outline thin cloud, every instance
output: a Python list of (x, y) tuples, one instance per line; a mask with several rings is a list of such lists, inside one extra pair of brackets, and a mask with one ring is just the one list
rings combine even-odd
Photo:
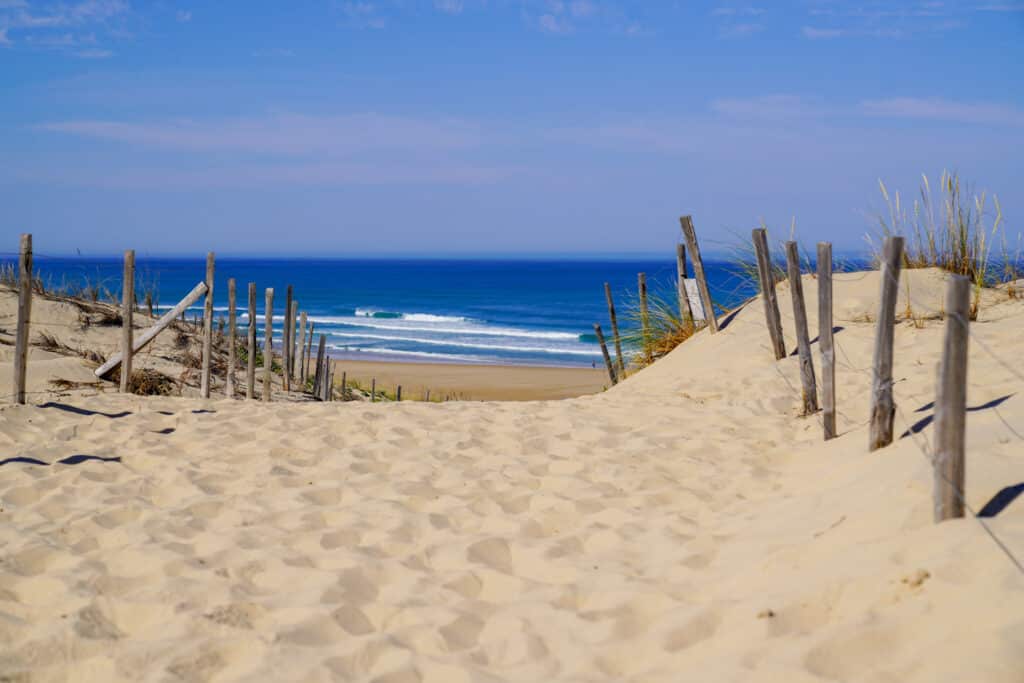
[(193, 16), (191, 11), (179, 10), (176, 14), (176, 20), (180, 23), (187, 23), (191, 21)]
[(722, 27), (719, 31), (719, 36), (725, 38), (734, 38), (732, 39), (746, 38), (761, 32), (765, 29), (764, 24), (750, 23), (741, 23)]
[(887, 99), (862, 101), (859, 108), (864, 114), (877, 117), (898, 118), (1019, 127), (1024, 125), (1024, 111), (1010, 106), (992, 103), (967, 103), (935, 98), (924, 99), (920, 98), (900, 97)]
[(710, 107), (714, 113), (732, 118), (743, 119), (776, 120), (805, 118), (822, 115), (825, 111), (820, 102), (795, 95), (775, 94), (745, 98), (727, 98), (712, 100)]
[(371, 114), (358, 114), (323, 117), (288, 114), (254, 119), (198, 121), (166, 121), (143, 123), (103, 120), (71, 120), (39, 124), (36, 129), (139, 146), (160, 147), (198, 151), (239, 150), (288, 155), (344, 154), (369, 150), (446, 150), (470, 148), (479, 145), (483, 137), (477, 126), (456, 120), (429, 120)]
[(456, 15), (461, 13), (464, 9), (464, 2), (461, 0), (435, 0), (434, 5), (437, 10), (449, 14)]
[(341, 8), (348, 25), (358, 28), (382, 29), (387, 25), (387, 21), (384, 16), (380, 14), (379, 9), (374, 3), (366, 2), (345, 2)]

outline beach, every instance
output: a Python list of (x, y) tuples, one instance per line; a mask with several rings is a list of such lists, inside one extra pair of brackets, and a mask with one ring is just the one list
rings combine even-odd
[(431, 400), (442, 400), (447, 397), (465, 400), (538, 400), (570, 398), (598, 392), (610, 384), (608, 375), (602, 362), (594, 368), (542, 366), (520, 366), (440, 363), (374, 362), (337, 359), (335, 363), (336, 382), (340, 384), (342, 374), (367, 389), (376, 378), (378, 388), (384, 389), (392, 398), (398, 385), (403, 386), (403, 400), (424, 400), (429, 390)]
[[(774, 360), (760, 299), (739, 307), (713, 336), (705, 330), (607, 392), (589, 368), (551, 383), (576, 393), (593, 380), (592, 393), (562, 400), (375, 403), (241, 400), (130, 396), (87, 387), (0, 408), (0, 677), (17, 681), (130, 680), (454, 682), (467, 681), (920, 681), (1020, 682), (1024, 666), (1024, 577), (1007, 554), (1024, 555), (1024, 499), (1014, 496), (1024, 473), (1024, 382), (1016, 368), (1024, 303), (1003, 289), (985, 290), (969, 349), (966, 502), (988, 516), (933, 523), (930, 455), (936, 365), (942, 350), (944, 275), (933, 269), (902, 274), (895, 341), (896, 440), (885, 449), (869, 453), (867, 427), (879, 273), (835, 274), (838, 438), (825, 442), (819, 416), (800, 416), (799, 362), (795, 356)], [(84, 360), (33, 349), (29, 386), (47, 373), (91, 372)], [(416, 367), (471, 394), (476, 380), (456, 368)], [(790, 290), (778, 287), (787, 351), (795, 348)], [(490, 368), (492, 380), (512, 387), (529, 371)], [(357, 371), (389, 384), (391, 366), (360, 365)], [(9, 387), (10, 346), (0, 344), (0, 381)], [(55, 324), (63, 314), (47, 302), (38, 309)], [(816, 280), (804, 276), (807, 301), (817, 300)], [(816, 308), (808, 306), (810, 328), (817, 330)]]

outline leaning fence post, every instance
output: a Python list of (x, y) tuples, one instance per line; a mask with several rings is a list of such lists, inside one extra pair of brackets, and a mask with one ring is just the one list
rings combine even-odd
[(767, 325), (773, 350), (776, 360), (780, 360), (786, 357), (786, 350), (776, 292), (774, 275), (771, 266), (766, 229), (760, 228), (752, 230), (752, 237), (756, 255), (757, 266), (762, 298), (764, 305)]
[(300, 389), (304, 389), (306, 378), (306, 356), (305, 352), (307, 328), (307, 313), (303, 311), (300, 317), (300, 330), (297, 351), (300, 357), (298, 378), (300, 383)]
[(809, 415), (818, 411), (817, 391), (811, 351), (802, 282), (798, 249), (796, 241), (787, 241), (786, 246), (787, 268), (791, 291), (794, 314), (802, 388), (803, 415)]
[(234, 398), (235, 391), (236, 349), (236, 281), (234, 278), (230, 278), (227, 283), (228, 287), (228, 304), (229, 308), (228, 323), (228, 357), (226, 378), (225, 385), (225, 393), (228, 398)]
[(718, 326), (699, 248), (696, 235), (691, 216), (680, 217), (681, 228), (684, 235), (693, 265), (699, 293), (705, 313), (706, 322), (712, 334), (718, 332)]
[(130, 392), (131, 383), (133, 343), (134, 282), (135, 278), (134, 270), (135, 262), (135, 250), (126, 250), (124, 256), (122, 292), (122, 357), (120, 373), (120, 392), (125, 393)]
[(272, 361), (273, 355), (272, 344), (273, 322), (273, 305), (274, 291), (272, 287), (265, 290), (265, 338), (263, 356), (263, 391), (262, 400), (265, 402), (271, 402), (272, 386)]
[(257, 331), (256, 324), (257, 290), (255, 282), (248, 282), (248, 318), (247, 341), (247, 372), (246, 395), (246, 399), (253, 399), (255, 391), (255, 364)]
[(619, 376), (625, 376), (625, 370), (620, 337), (614, 304), (609, 283), (605, 282), (604, 286), (606, 298), (612, 330)]
[(645, 273), (642, 272), (638, 274), (638, 291), (640, 314), (642, 348), (645, 360), (649, 364), (652, 360), (652, 356), (650, 330), (650, 320), (648, 304), (646, 277)]
[(613, 386), (617, 383), (618, 379), (608, 351), (604, 336), (600, 325), (595, 323), (594, 328), (595, 334), (598, 340), (606, 367), (611, 383)]
[(818, 341), (821, 355), (822, 393), (824, 439), (828, 440), (837, 437), (835, 391), (835, 359), (833, 331), (832, 244), (827, 242), (820, 242), (817, 246), (818, 313), (819, 329)]
[(680, 243), (676, 244), (677, 285), (679, 302), (680, 319), (684, 322), (683, 323), (692, 327), (695, 323), (686, 287), (687, 272), (686, 261), (686, 246)]
[(888, 445), (893, 441), (893, 427), (895, 408), (892, 381), (895, 314), (898, 292), (898, 285), (904, 242), (903, 236), (890, 236), (885, 242), (880, 266), (881, 282), (880, 306), (877, 321), (873, 365), (873, 381), (871, 397), (869, 450), (873, 451)]
[(202, 363), (200, 389), (202, 398), (206, 399), (210, 397), (211, 367), (213, 332), (213, 313), (214, 279), (215, 257), (214, 252), (208, 252), (206, 266), (206, 283), (207, 289), (204, 307), (203, 330)]
[(19, 262), (19, 286), (13, 381), (14, 381), (14, 401), (19, 404), (25, 404), (26, 398), (27, 363), (29, 347), (29, 327), (31, 314), (32, 276), (33, 263), (32, 236), (26, 233), (21, 235), (20, 239)]
[(969, 278), (953, 275), (948, 279), (945, 305), (946, 321), (942, 358), (940, 364), (935, 406), (935, 452), (933, 457), (934, 477), (934, 522), (964, 516), (966, 395), (969, 329), (970, 284)]

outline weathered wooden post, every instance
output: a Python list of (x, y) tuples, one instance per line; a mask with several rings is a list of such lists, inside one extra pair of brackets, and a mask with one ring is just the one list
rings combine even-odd
[(933, 457), (934, 477), (934, 522), (964, 516), (966, 399), (969, 329), (970, 279), (953, 275), (948, 280), (945, 306), (946, 320), (942, 358), (940, 363), (935, 405), (935, 452)]
[(397, 385), (396, 392), (396, 402), (401, 402), (402, 398), (402, 389), (401, 385)]
[[(178, 304), (163, 315), (160, 319), (138, 337), (133, 334), (132, 353), (137, 354), (151, 342), (164, 329), (172, 324), (182, 311), (189, 307), (206, 293), (206, 282), (199, 282)], [(104, 363), (94, 371), (95, 376), (102, 378), (109, 374), (112, 370), (120, 365), (122, 361), (123, 352), (119, 351), (114, 354)]]
[(290, 391), (291, 345), (290, 323), (293, 300), (293, 286), (288, 284), (286, 292), (286, 298), (284, 310), (284, 317), (282, 329), (282, 372), (283, 390), (286, 392)]
[(248, 307), (247, 352), (247, 370), (246, 399), (253, 399), (255, 392), (255, 376), (257, 344), (256, 309), (257, 288), (255, 282), (248, 282)]
[(618, 376), (625, 377), (625, 369), (620, 337), (614, 304), (609, 283), (605, 282), (604, 286), (606, 298), (613, 335), (613, 340), (615, 348), (618, 367)]
[(122, 357), (120, 375), (120, 393), (130, 393), (132, 366), (133, 341), (134, 286), (135, 276), (135, 250), (127, 250), (124, 254), (122, 293), (122, 336), (121, 343)]
[(322, 395), (322, 385), (324, 381), (324, 361), (326, 348), (326, 335), (321, 334), (319, 340), (314, 382), (314, 396), (319, 399)]
[(265, 338), (263, 356), (263, 391), (262, 400), (270, 403), (272, 391), (272, 363), (273, 353), (272, 344), (273, 322), (273, 304), (274, 292), (273, 288), (266, 288), (265, 293)]
[(342, 379), (341, 384), (341, 395), (342, 401), (347, 400), (347, 375), (346, 371), (343, 371)]
[(818, 407), (816, 383), (810, 344), (797, 243), (789, 240), (786, 244), (787, 268), (792, 298), (801, 377), (803, 414), (808, 415), (818, 412)]
[(752, 230), (753, 242), (755, 249), (758, 273), (762, 298), (764, 305), (767, 325), (773, 350), (776, 360), (780, 360), (786, 357), (786, 350), (776, 292), (774, 275), (771, 266), (766, 229), (761, 228)]
[(687, 273), (686, 260), (686, 250), (685, 245), (678, 243), (676, 247), (677, 285), (679, 303), (680, 319), (686, 324), (691, 326), (695, 325), (694, 318), (686, 286)]
[(640, 312), (642, 352), (647, 363), (652, 362), (652, 356), (650, 330), (650, 321), (648, 303), (646, 277), (644, 272), (638, 273), (638, 292)]
[(877, 321), (873, 365), (873, 378), (870, 415), (869, 450), (873, 451), (888, 445), (893, 441), (893, 426), (895, 409), (892, 378), (895, 314), (898, 292), (898, 284), (903, 255), (904, 237), (892, 236), (885, 240), (880, 268), (881, 280), (880, 308)]
[(228, 321), (228, 353), (227, 370), (225, 384), (225, 393), (228, 398), (234, 398), (235, 390), (236, 360), (236, 279), (230, 278), (227, 283), (228, 287), (228, 304), (229, 308)]
[(13, 382), (14, 386), (14, 401), (19, 404), (26, 404), (27, 359), (28, 361), (31, 308), (33, 259), (32, 240), (32, 235), (27, 233), (20, 236), (17, 323), (15, 345)]
[(307, 329), (307, 313), (303, 311), (300, 317), (300, 332), (297, 350), (300, 358), (298, 378), (300, 383), (300, 389), (304, 390), (307, 375), (306, 364), (306, 353), (305, 353)]
[(328, 402), (333, 400), (334, 365), (329, 356), (325, 356), (325, 370), (324, 375), (326, 378), (323, 388), (323, 395), (322, 400)]
[(206, 399), (210, 398), (211, 369), (213, 330), (214, 279), (215, 255), (213, 251), (207, 254), (206, 271), (206, 284), (207, 288), (204, 307), (203, 328), (201, 383), (200, 389), (202, 398)]
[(147, 313), (150, 318), (154, 317), (154, 305), (152, 293), (153, 292), (147, 291), (145, 297), (145, 304), (147, 308)]
[(822, 242), (817, 244), (818, 313), (819, 329), (818, 341), (821, 355), (823, 423), (825, 441), (837, 437), (835, 391), (835, 359), (833, 329), (832, 244), (827, 242)]
[(293, 301), (289, 314), (289, 338), (286, 340), (290, 347), (289, 365), (289, 373), (292, 381), (298, 382), (298, 376), (297, 369), (299, 366), (297, 360), (297, 350), (296, 345), (297, 341), (297, 325), (298, 309), (299, 305), (297, 301)]
[(371, 402), (376, 402), (376, 382), (375, 378), (371, 378)]
[(618, 380), (616, 373), (609, 354), (603, 333), (599, 324), (594, 324), (594, 330), (598, 340), (609, 377), (612, 385), (617, 384)]
[(311, 322), (309, 326), (309, 332), (307, 341), (307, 345), (305, 353), (306, 359), (305, 364), (307, 376), (303, 378), (303, 383), (308, 378), (311, 366), (311, 352), (315, 327), (315, 323)]
[(682, 230), (694, 269), (698, 290), (702, 303), (707, 324), (712, 334), (718, 332), (718, 326), (699, 248), (696, 235), (691, 216), (681, 216), (680, 221)]

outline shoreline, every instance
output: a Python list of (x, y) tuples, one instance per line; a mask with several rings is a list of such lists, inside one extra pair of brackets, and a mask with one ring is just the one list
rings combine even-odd
[(376, 379), (378, 388), (392, 395), (397, 385), (402, 385), (404, 400), (423, 400), (424, 392), (429, 389), (433, 401), (447, 396), (464, 400), (506, 400), (513, 401), (565, 399), (600, 392), (609, 382), (603, 365), (593, 368), (550, 366), (529, 366), (438, 362), (432, 363), (393, 361), (369, 361), (332, 358), (335, 368), (335, 381), (340, 385), (342, 373), (346, 373), (347, 381), (355, 381), (368, 390), (372, 379)]

